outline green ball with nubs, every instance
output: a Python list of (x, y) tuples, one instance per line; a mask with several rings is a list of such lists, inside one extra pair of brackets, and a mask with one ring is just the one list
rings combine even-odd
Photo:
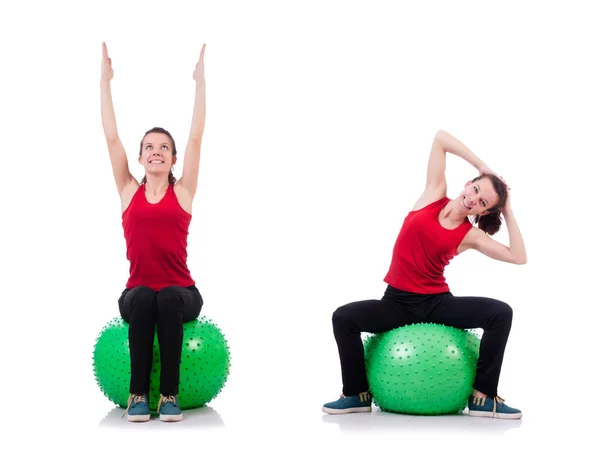
[[(215, 398), (221, 391), (229, 375), (230, 363), (230, 354), (227, 342), (222, 332), (210, 319), (202, 318), (184, 324), (178, 399), (182, 409), (198, 408)], [(131, 368), (128, 335), (129, 325), (121, 318), (114, 318), (102, 329), (96, 341), (93, 356), (93, 365), (95, 378), (102, 392), (114, 403), (125, 408), (128, 402)], [(160, 355), (157, 336), (155, 335), (149, 397), (151, 409), (156, 409), (160, 393)]]
[(367, 337), (364, 343), (365, 351), (365, 362), (369, 386), (374, 401), (382, 410), (397, 413), (424, 415), (437, 415), (455, 413), (461, 411), (466, 407), (469, 396), (472, 392), (479, 351), (480, 339), (474, 332), (437, 324), (420, 323), (405, 326)]

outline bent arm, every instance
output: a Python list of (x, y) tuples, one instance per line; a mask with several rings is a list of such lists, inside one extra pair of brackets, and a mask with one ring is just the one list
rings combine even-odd
[(435, 137), (435, 141), (442, 150), (455, 155), (461, 158), (470, 164), (480, 172), (483, 172), (489, 170), (486, 164), (478, 157), (464, 144), (459, 140), (447, 132), (440, 130)]
[(463, 159), (471, 164), (481, 173), (490, 171), (486, 164), (480, 159), (465, 145), (447, 132), (440, 130), (435, 135), (430, 154), (427, 167), (427, 173), (425, 190), (421, 197), (418, 201), (414, 208), (418, 209), (445, 196), (447, 191), (447, 187), (445, 174), (446, 168), (446, 153), (451, 153)]
[(527, 263), (527, 257), (524, 242), (519, 228), (513, 213), (511, 209), (506, 209), (503, 214), (509, 235), (509, 246), (504, 245), (496, 241), (480, 229), (474, 228), (469, 232), (472, 233), (469, 246), (487, 256), (500, 261), (521, 265)]

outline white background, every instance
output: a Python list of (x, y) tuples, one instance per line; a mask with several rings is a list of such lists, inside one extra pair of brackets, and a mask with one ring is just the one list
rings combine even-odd
[[(3, 8), (0, 32), (3, 178), (2, 239), (2, 427), (24, 441), (121, 448), (133, 444), (175, 444), (179, 447), (226, 447), (244, 444), (281, 448), (302, 443), (318, 447), (370, 444), (476, 444), (523, 445), (527, 442), (578, 440), (590, 434), (597, 373), (589, 367), (597, 358), (597, 189), (595, 185), (600, 93), (598, 55), (600, 32), (591, 2), (309, 2), (181, 2), (24, 2)], [(331, 312), (344, 303), (381, 297), (393, 246), (402, 221), (424, 188), (426, 161), (436, 130), (449, 130), (510, 183), (514, 210), (528, 249), (528, 265), (510, 266), (471, 252), (459, 256), (446, 270), (453, 294), (489, 296), (508, 302), (515, 311), (498, 393), (524, 412), (523, 420), (513, 423), (471, 418), (419, 418), (380, 414), (329, 418), (319, 408), (342, 392), (339, 362), (331, 327)], [(190, 269), (205, 300), (202, 314), (212, 318), (226, 334), (232, 353), (231, 375), (222, 393), (204, 410), (186, 413), (182, 424), (129, 424), (99, 390), (92, 374), (92, 351), (100, 328), (118, 314), (117, 300), (129, 274), (118, 199), (99, 115), (101, 42), (106, 41), (114, 69), (113, 96), (119, 130), (135, 177), (144, 176), (136, 158), (142, 134), (157, 125), (174, 134), (182, 163), (194, 99), (193, 72), (202, 44), (206, 42), (207, 117), (198, 188), (188, 244)], [(448, 195), (454, 197), (477, 172), (464, 161), (448, 155)], [(505, 229), (496, 238), (508, 244)]]

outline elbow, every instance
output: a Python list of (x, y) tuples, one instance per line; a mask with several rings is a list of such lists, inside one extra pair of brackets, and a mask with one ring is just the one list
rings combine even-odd
[(517, 265), (525, 265), (527, 262), (527, 258), (525, 255), (524, 257), (513, 260), (513, 263)]
[(442, 141), (447, 134), (447, 132), (443, 130), (438, 130), (435, 135), (434, 140), (438, 141)]

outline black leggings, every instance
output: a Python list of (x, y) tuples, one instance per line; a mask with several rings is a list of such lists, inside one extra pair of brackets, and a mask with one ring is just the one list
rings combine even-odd
[(155, 324), (157, 328), (160, 356), (161, 370), (160, 377), (160, 393), (165, 396), (178, 394), (181, 354), (183, 335), (183, 323), (191, 321), (198, 317), (203, 304), (203, 300), (195, 285), (186, 288), (174, 286), (163, 288), (157, 292), (148, 287), (141, 286), (131, 289), (125, 289), (118, 301), (121, 316), (129, 325), (129, 339), (131, 368), (130, 393), (137, 394), (149, 394), (152, 364)]
[(454, 297), (450, 292), (428, 295), (405, 292), (388, 286), (382, 299), (353, 302), (339, 308), (334, 312), (332, 320), (342, 368), (343, 394), (347, 396), (355, 395), (369, 390), (367, 379), (361, 332), (380, 333), (402, 326), (415, 323), (428, 322), (466, 329), (482, 328), (484, 332), (481, 341), (475, 379), (473, 387), (477, 390), (492, 397), (497, 396), (497, 390), (503, 357), (512, 322), (512, 308), (505, 303), (494, 299), (481, 297)]

